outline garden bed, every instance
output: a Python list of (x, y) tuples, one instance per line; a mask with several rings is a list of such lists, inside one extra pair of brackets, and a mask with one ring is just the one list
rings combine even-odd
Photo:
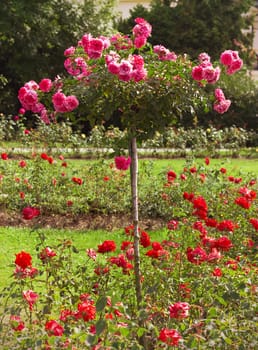
[[(130, 215), (120, 214), (115, 215), (93, 214), (71, 214), (61, 215), (59, 214), (41, 215), (37, 222), (23, 219), (15, 213), (0, 212), (0, 227), (7, 227), (11, 226), (16, 227), (35, 227), (35, 223), (38, 228), (66, 229), (77, 230), (97, 230), (101, 229), (109, 231), (120, 229), (125, 226), (131, 224), (132, 220)], [(164, 227), (164, 220), (148, 218), (141, 220), (141, 228), (148, 230), (155, 230)]]

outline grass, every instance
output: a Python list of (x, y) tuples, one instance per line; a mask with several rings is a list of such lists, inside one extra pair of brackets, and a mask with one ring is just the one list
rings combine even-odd
[[(43, 233), (47, 238), (46, 242), (50, 247), (57, 244), (58, 242), (67, 239), (72, 240), (73, 244), (79, 252), (79, 254), (74, 253), (74, 257), (78, 263), (82, 260), (83, 262), (85, 255), (85, 249), (90, 248), (97, 249), (97, 246), (105, 240), (113, 240), (119, 245), (125, 237), (123, 229), (111, 232), (102, 230), (88, 231), (63, 230), (53, 229), (41, 229), (38, 231), (34, 231), (30, 229), (10, 227), (0, 227), (0, 290), (5, 287), (8, 281), (11, 281), (11, 277), (14, 267), (15, 254), (23, 250), (31, 254), (33, 259), (33, 267), (37, 260), (36, 244), (39, 243), (38, 236), (38, 232)], [(165, 231), (156, 231), (151, 234), (152, 238), (165, 235)]]
[[(13, 262), (15, 258), (15, 254), (22, 250), (29, 251), (33, 255), (37, 241), (37, 232), (26, 229), (10, 227), (0, 227), (0, 289), (4, 286), (6, 281), (10, 276), (14, 267)], [(123, 227), (120, 231), (110, 232), (98, 230), (99, 231), (89, 231), (55, 230), (52, 229), (44, 230), (45, 235), (48, 237), (48, 243), (50, 246), (54, 244), (59, 240), (67, 238), (71, 239), (76, 247), (81, 252), (88, 248), (96, 248), (104, 239), (113, 239), (118, 242), (122, 240), (123, 232)], [(258, 172), (258, 161), (251, 159), (211, 159), (210, 167), (218, 169), (221, 167), (226, 167), (228, 175), (241, 176), (241, 175), (252, 174), (257, 178)], [(156, 175), (163, 174), (168, 170), (173, 170), (179, 175), (186, 164), (186, 159), (181, 158), (179, 159), (150, 159), (146, 160), (140, 159), (139, 164), (139, 172), (145, 166), (150, 167), (151, 171)], [(89, 162), (95, 162), (92, 160), (81, 160), (67, 160), (68, 166), (67, 170), (80, 169)], [(204, 159), (194, 159), (192, 165), (201, 165), (205, 167)], [(108, 164), (114, 160), (110, 159), (104, 161)], [(157, 235), (163, 234), (160, 231)], [(36, 257), (34, 252), (34, 259)]]
[[(209, 166), (213, 168), (219, 169), (222, 167), (226, 168), (228, 175), (232, 175), (235, 176), (243, 174), (252, 174), (257, 177), (258, 173), (258, 159), (249, 159), (241, 158), (237, 159), (229, 158), (224, 158), (222, 159), (211, 159)], [(178, 174), (180, 174), (187, 163), (187, 159), (183, 158), (179, 158), (175, 159), (139, 159), (139, 172), (144, 167), (150, 167), (153, 174), (156, 175), (162, 174), (168, 170), (174, 170)], [(93, 160), (71, 159), (67, 160), (68, 166), (67, 170), (70, 169), (81, 169), (85, 165), (94, 162)], [(199, 165), (205, 166), (203, 158), (193, 159), (189, 164), (198, 166)], [(114, 159), (106, 159), (106, 163), (111, 163)], [(189, 162), (192, 160), (189, 158)]]
[[(229, 158), (223, 159), (211, 159), (209, 167), (218, 168), (225, 167), (231, 175), (236, 175), (242, 173), (251, 173), (258, 176), (258, 159), (247, 159), (241, 158), (237, 159)], [(186, 164), (186, 159), (182, 158), (177, 159), (158, 159), (153, 160), (153, 168), (155, 173), (157, 174), (169, 169), (173, 170), (177, 173), (182, 171), (182, 170)], [(204, 159), (198, 158), (193, 160), (193, 164), (200, 165), (204, 165)], [(140, 160), (140, 165), (147, 161)]]

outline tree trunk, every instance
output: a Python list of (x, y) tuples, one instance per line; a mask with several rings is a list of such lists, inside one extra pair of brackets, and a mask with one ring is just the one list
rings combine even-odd
[(132, 210), (134, 230), (134, 263), (135, 281), (136, 297), (138, 308), (139, 309), (142, 300), (141, 283), (140, 260), (139, 243), (140, 239), (139, 230), (138, 205), (138, 161), (137, 146), (136, 137), (132, 137), (130, 145), (131, 165), (131, 182), (132, 204)]

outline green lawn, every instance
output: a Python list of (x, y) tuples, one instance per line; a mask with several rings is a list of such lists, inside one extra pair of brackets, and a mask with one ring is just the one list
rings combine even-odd
[[(37, 253), (35, 247), (39, 243), (38, 232), (30, 229), (23, 228), (5, 227), (0, 227), (0, 291), (6, 284), (6, 282), (11, 280), (11, 275), (14, 269), (15, 254), (23, 250), (31, 254), (33, 258), (33, 266), (36, 265), (37, 259)], [(90, 248), (97, 249), (98, 244), (100, 244), (105, 240), (114, 240), (118, 245), (126, 238), (123, 229), (110, 232), (102, 230), (90, 231), (81, 231), (50, 229), (40, 229), (39, 232), (43, 233), (47, 237), (46, 242), (50, 247), (65, 239), (72, 240), (73, 244), (80, 253), (74, 253), (74, 257), (78, 262), (85, 261), (85, 249)], [(162, 237), (166, 233), (162, 231), (156, 231), (151, 233), (152, 238), (157, 237)]]
[[(209, 167), (216, 168), (226, 167), (229, 175), (236, 175), (240, 173), (251, 173), (258, 176), (258, 159), (234, 158), (220, 158), (212, 159), (211, 157)], [(149, 164), (156, 175), (167, 170), (173, 170), (178, 173), (182, 171), (188, 160), (184, 158), (178, 158), (174, 159), (139, 159), (139, 170), (141, 170), (141, 167)], [(82, 168), (85, 164), (97, 162), (93, 160), (77, 159), (68, 159), (67, 162), (68, 166), (67, 170), (76, 168), (78, 169)], [(199, 165), (205, 166), (204, 159), (197, 158), (192, 161), (194, 165), (198, 166)], [(105, 162), (109, 163), (113, 162), (113, 158), (111, 159), (105, 159)]]

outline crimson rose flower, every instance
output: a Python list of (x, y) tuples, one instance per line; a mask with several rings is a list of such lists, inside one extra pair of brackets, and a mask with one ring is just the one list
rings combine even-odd
[(251, 218), (249, 221), (252, 225), (254, 228), (254, 229), (258, 231), (258, 219), (254, 218)]
[(187, 257), (188, 261), (197, 265), (198, 265), (207, 260), (207, 254), (201, 247), (197, 247), (194, 249), (188, 247), (186, 253), (187, 253)]
[(62, 336), (64, 331), (64, 329), (59, 323), (54, 320), (48, 320), (45, 325), (45, 329), (47, 332), (49, 336)]
[(127, 170), (129, 167), (131, 163), (131, 159), (130, 157), (126, 158), (122, 156), (119, 156), (115, 157), (115, 164), (117, 169), (120, 170)]
[(110, 240), (108, 240), (104, 241), (101, 245), (98, 245), (98, 252), (100, 253), (104, 253), (114, 251), (116, 250), (116, 245), (114, 241)]
[(10, 317), (10, 321), (12, 329), (15, 331), (22, 331), (25, 327), (24, 323), (21, 319), (20, 316), (16, 315), (11, 315)]
[(19, 252), (21, 253), (16, 254), (15, 264), (22, 268), (23, 270), (31, 266), (32, 264), (32, 258), (30, 254), (24, 251)]
[(163, 342), (167, 344), (168, 345), (173, 346), (177, 346), (180, 339), (181, 339), (181, 335), (174, 329), (163, 328), (160, 332), (159, 335), (158, 339)]
[(169, 310), (171, 319), (172, 318), (181, 319), (186, 318), (189, 316), (189, 312), (190, 306), (187, 302), (177, 302), (171, 305), (170, 304)]
[(86, 300), (85, 302), (79, 303), (77, 307), (78, 311), (76, 314), (77, 319), (78, 318), (82, 318), (85, 322), (91, 321), (89, 320), (94, 320), (96, 316), (96, 307), (92, 304), (94, 304), (93, 300)]
[(25, 208), (24, 208), (22, 212), (23, 216), (23, 219), (28, 220), (30, 220), (34, 218), (35, 217), (39, 216), (40, 212), (40, 210), (34, 207), (27, 207)]

